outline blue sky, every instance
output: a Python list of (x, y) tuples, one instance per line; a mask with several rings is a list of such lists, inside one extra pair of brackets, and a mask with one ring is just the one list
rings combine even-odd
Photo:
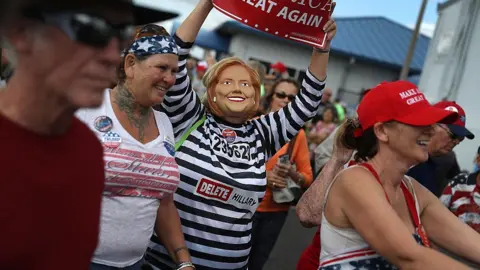
[[(422, 0), (336, 0), (337, 4), (335, 12), (336, 16), (340, 17), (365, 16), (384, 16), (405, 25), (409, 27), (413, 27), (416, 21)], [(199, 0), (135, 0), (137, 2), (149, 5), (158, 6), (180, 13), (182, 15), (176, 20), (181, 20), (186, 17)], [(425, 34), (432, 36), (437, 17), (437, 4), (446, 0), (428, 0), (427, 8), (425, 13), (421, 30)], [(229, 18), (215, 10), (209, 17), (205, 25), (206, 28), (214, 28)], [(165, 25), (167, 29), (170, 24), (168, 21)], [(223, 0), (226, 1), (235, 1), (233, 0)]]
[[(339, 16), (384, 16), (410, 27), (414, 27), (422, 1), (423, 0), (341, 0), (337, 0), (337, 6), (335, 13)], [(432, 32), (437, 19), (437, 3), (444, 2), (443, 0), (429, 0), (426, 9), (423, 20), (423, 25), (424, 31), (432, 30)]]

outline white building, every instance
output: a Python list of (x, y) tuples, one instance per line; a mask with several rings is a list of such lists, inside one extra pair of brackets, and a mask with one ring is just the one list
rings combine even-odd
[[(398, 23), (383, 17), (353, 17), (351, 18), (336, 18), (338, 32), (332, 44), (332, 51), (328, 74), (328, 87), (332, 88), (334, 95), (353, 106), (357, 104), (359, 95), (363, 90), (374, 86), (383, 81), (389, 81), (398, 79), (412, 35), (412, 30)], [(225, 54), (234, 55), (245, 60), (255, 59), (260, 61), (267, 66), (278, 61), (283, 62), (288, 68), (290, 75), (295, 78), (301, 79), (308, 65), (311, 52), (311, 47), (267, 34), (235, 21), (227, 21), (219, 26), (213, 31), (202, 30), (196, 41), (198, 46)], [(412, 63), (410, 67), (410, 75), (414, 77), (421, 73), (427, 51), (430, 38), (420, 35)], [(174, 23), (172, 32), (178, 27), (178, 23)]]
[[(365, 89), (372, 87), (383, 81), (389, 81), (398, 79), (406, 54), (412, 34), (412, 30), (400, 24), (383, 17), (354, 17), (350, 18), (336, 18), (338, 32), (332, 44), (332, 51), (328, 74), (328, 87), (332, 88), (334, 95), (351, 104), (356, 104), (360, 93)], [(301, 79), (308, 65), (311, 54), (311, 47), (264, 33), (235, 21), (228, 21), (219, 26), (216, 30), (219, 34), (231, 36), (228, 52), (245, 60), (256, 59), (267, 65), (281, 60), (289, 69), (289, 73), (293, 77)], [(410, 70), (410, 75), (416, 75), (421, 73), (430, 38), (420, 35)]]
[(433, 102), (446, 98), (450, 100), (454, 100), (463, 107), (467, 115), (467, 128), (477, 136), (474, 140), (466, 140), (456, 147), (455, 151), (461, 168), (471, 170), (473, 159), (480, 144), (480, 121), (474, 119), (480, 114), (480, 97), (479, 93), (480, 81), (480, 73), (477, 68), (480, 61), (480, 0), (450, 0), (438, 5), (438, 19), (434, 36), (431, 43), (420, 80), (419, 86), (426, 94), (429, 99)]

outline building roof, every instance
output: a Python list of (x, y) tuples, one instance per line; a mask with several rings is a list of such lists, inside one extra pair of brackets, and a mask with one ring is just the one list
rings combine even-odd
[[(350, 57), (354, 57), (361, 61), (367, 61), (393, 69), (401, 70), (408, 49), (413, 31), (405, 26), (384, 17), (351, 17), (347, 18), (336, 18), (338, 28), (338, 32), (332, 44), (331, 52)], [(255, 29), (236, 21), (228, 21), (217, 27), (216, 32), (224, 34), (228, 34), (232, 35), (239, 32), (245, 32), (265, 37), (306, 47), (308, 46), (274, 36)], [(420, 34), (416, 45), (415, 51), (410, 68), (410, 74), (417, 74), (421, 72), (428, 50), (430, 38)]]
[[(231, 36), (222, 34), (216, 31), (212, 31), (201, 29), (196, 39), (195, 44), (202, 47), (215, 50), (221, 52), (228, 53), (229, 51)], [(174, 22), (172, 26), (171, 33), (174, 33), (180, 24), (180, 22)]]
[(437, 5), (437, 11), (440, 11), (446, 8), (447, 8), (452, 5), (459, 1), (460, 0), (446, 0), (442, 2), (439, 2)]

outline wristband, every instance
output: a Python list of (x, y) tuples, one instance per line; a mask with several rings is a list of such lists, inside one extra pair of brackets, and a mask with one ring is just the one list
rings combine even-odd
[(330, 49), (323, 49), (315, 47), (313, 48), (314, 50), (315, 51), (319, 53), (329, 53), (330, 51)]
[(305, 182), (302, 174), (298, 173), (297, 172), (298, 176), (298, 179), (297, 184), (302, 187), (304, 183)]
[(296, 179), (292, 179), (300, 186), (303, 186), (304, 181), (303, 176), (301, 173), (295, 172), (295, 174), (294, 172), (295, 176), (294, 178)]
[(183, 262), (181, 263), (180, 263), (176, 269), (176, 270), (180, 270), (185, 268), (190, 267), (194, 269), (196, 269), (194, 265), (192, 264), (194, 263), (188, 262)]

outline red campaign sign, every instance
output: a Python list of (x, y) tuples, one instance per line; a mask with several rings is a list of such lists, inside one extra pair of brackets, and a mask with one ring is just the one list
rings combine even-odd
[(259, 30), (273, 35), (303, 43), (320, 48), (324, 48), (327, 36), (323, 29), (323, 27), (330, 18), (332, 4), (332, 0), (212, 0), (215, 8), (226, 15), (242, 23)]

